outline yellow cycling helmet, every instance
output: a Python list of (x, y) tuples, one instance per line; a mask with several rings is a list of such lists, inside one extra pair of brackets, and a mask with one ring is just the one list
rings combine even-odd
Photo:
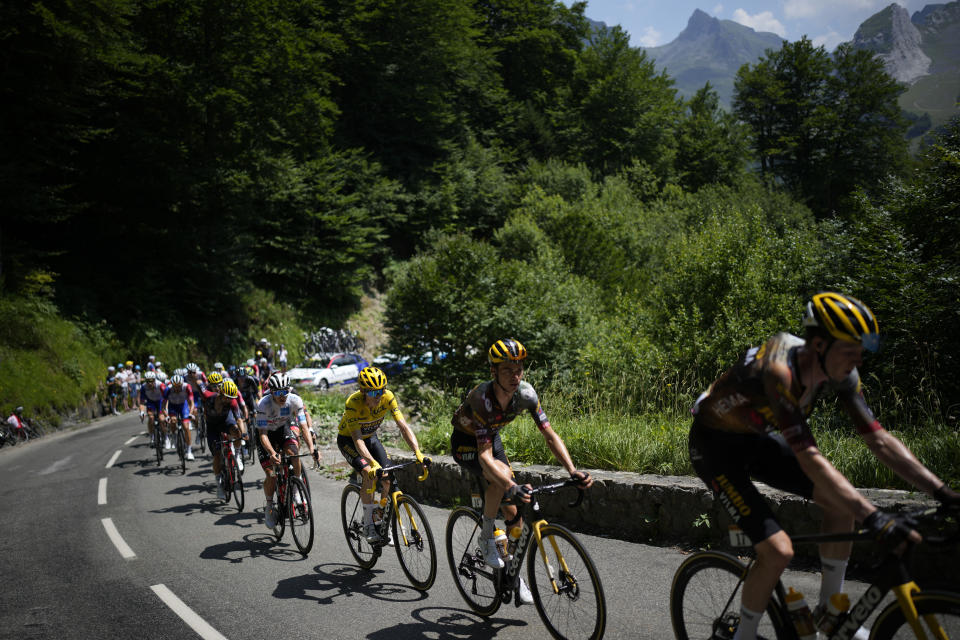
[(813, 328), (819, 328), (835, 339), (861, 344), (868, 351), (876, 351), (879, 346), (879, 332), (877, 320), (870, 308), (856, 298), (833, 292), (819, 292), (809, 301), (803, 319), (803, 326)]
[(237, 398), (239, 394), (238, 388), (237, 387), (233, 380), (228, 379), (223, 381), (220, 391), (221, 395), (231, 398)]
[(382, 370), (376, 367), (369, 366), (362, 369), (358, 376), (358, 385), (361, 389), (368, 390), (375, 390), (384, 389), (387, 384), (387, 379)]
[(223, 375), (218, 372), (214, 371), (207, 377), (208, 384), (215, 387), (222, 384), (224, 381)]
[(517, 341), (511, 338), (496, 341), (488, 350), (488, 361), (492, 365), (510, 361), (515, 362), (519, 362), (523, 360), (527, 357), (527, 352), (524, 346)]

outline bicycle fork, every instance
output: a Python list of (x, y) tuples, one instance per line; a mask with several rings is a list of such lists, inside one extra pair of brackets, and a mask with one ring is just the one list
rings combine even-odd
[[(920, 617), (913, 599), (913, 594), (921, 591), (915, 582), (911, 581), (891, 588), (894, 593), (907, 621), (918, 640), (927, 640), (928, 637), (920, 621)], [(923, 615), (923, 620), (932, 633), (934, 640), (947, 640), (947, 635), (934, 614)]]
[(571, 593), (575, 594), (577, 586), (576, 581), (565, 561), (554, 536), (550, 536), (549, 540), (555, 556), (559, 565), (561, 579), (558, 581), (554, 568), (551, 564), (544, 544), (541, 528), (549, 523), (542, 519), (533, 523), (533, 535), (537, 538), (538, 548), (553, 590), (555, 595), (563, 593)]

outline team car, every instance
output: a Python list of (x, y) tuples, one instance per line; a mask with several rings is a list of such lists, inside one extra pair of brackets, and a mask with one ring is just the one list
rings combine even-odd
[(339, 353), (335, 354), (319, 354), (304, 363), (286, 372), (291, 382), (294, 386), (311, 386), (326, 389), (333, 385), (350, 383), (355, 382), (360, 370), (368, 366), (368, 362), (360, 355), (356, 353)]

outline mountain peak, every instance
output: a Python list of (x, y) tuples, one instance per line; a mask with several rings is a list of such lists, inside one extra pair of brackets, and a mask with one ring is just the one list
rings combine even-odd
[(692, 39), (720, 30), (720, 21), (716, 18), (712, 17), (700, 9), (695, 9), (688, 21), (687, 27), (684, 30), (678, 37), (680, 39)]

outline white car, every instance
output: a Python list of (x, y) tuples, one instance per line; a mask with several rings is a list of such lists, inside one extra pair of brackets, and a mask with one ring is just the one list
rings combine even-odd
[(287, 373), (292, 384), (296, 386), (313, 386), (322, 389), (326, 389), (333, 385), (355, 382), (360, 370), (368, 365), (367, 361), (357, 353), (339, 353), (339, 354), (315, 356), (312, 361), (291, 369)]

